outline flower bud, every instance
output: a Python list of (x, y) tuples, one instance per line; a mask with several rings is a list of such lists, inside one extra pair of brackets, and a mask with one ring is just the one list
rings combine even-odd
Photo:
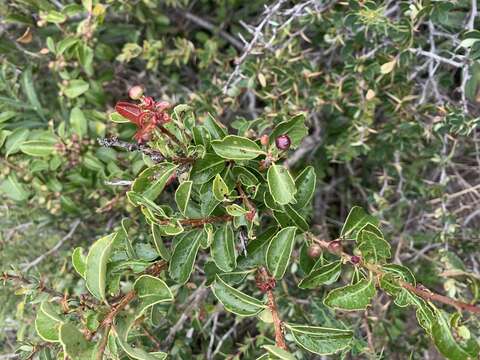
[(269, 136), (265, 134), (261, 136), (260, 139), (261, 144), (264, 146), (268, 145), (269, 140)]
[(142, 87), (138, 85), (137, 85), (130, 88), (128, 94), (129, 92), (129, 97), (134, 100), (140, 100), (143, 95), (144, 91)]
[(335, 252), (341, 252), (342, 250), (342, 246), (341, 241), (337, 240), (336, 240), (329, 242), (328, 246), (330, 251)]
[(354, 265), (356, 265), (360, 263), (361, 259), (359, 256), (355, 255), (354, 255), (350, 257), (350, 262)]
[(277, 149), (282, 150), (287, 150), (290, 148), (291, 144), (291, 140), (289, 136), (285, 134), (278, 136), (275, 140), (275, 142)]
[(314, 244), (310, 245), (307, 251), (308, 256), (312, 258), (317, 258), (321, 255), (322, 251), (322, 247), (317, 244)]

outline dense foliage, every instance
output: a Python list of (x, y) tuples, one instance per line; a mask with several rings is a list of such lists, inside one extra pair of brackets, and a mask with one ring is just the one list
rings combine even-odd
[(351, 358), (478, 359), (479, 238), (478, 177), (480, 162), (477, 125), (479, 121), (480, 35), (476, 1), (252, 1), (121, 1), (67, 1), (23, 0), (1, 2), (0, 141), (0, 195), (2, 200), (0, 250), (2, 277), (0, 323), (1, 358), (86, 358), (183, 359), (278, 359)]

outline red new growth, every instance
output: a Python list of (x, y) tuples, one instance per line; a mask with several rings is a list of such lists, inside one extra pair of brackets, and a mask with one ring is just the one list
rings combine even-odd
[(142, 96), (140, 104), (130, 103), (126, 101), (121, 101), (117, 102), (115, 109), (118, 113), (136, 125), (138, 129), (134, 137), (139, 143), (140, 143), (150, 140), (152, 131), (159, 125), (163, 125), (171, 120), (169, 114), (165, 111), (171, 107), (171, 105), (164, 101), (156, 101), (151, 97)]

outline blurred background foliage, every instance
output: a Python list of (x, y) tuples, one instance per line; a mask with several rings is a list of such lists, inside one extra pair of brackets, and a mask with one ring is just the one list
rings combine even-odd
[[(192, 105), (200, 121), (212, 113), (220, 122), (251, 136), (259, 136), (272, 125), (299, 111), (308, 112), (309, 136), (290, 156), (287, 164), (294, 169), (310, 163), (315, 167), (319, 179), (311, 213), (311, 225), (327, 240), (335, 238), (350, 206), (362, 205), (379, 218), (395, 250), (395, 262), (412, 267), (421, 282), (437, 291), (474, 302), (479, 298), (480, 152), (478, 134), (480, 91), (480, 37), (476, 1), (317, 1), (164, 0), (82, 0), (0, 0), (0, 216), (0, 269), (18, 272), (18, 280), (0, 289), (0, 358), (10, 358), (17, 349), (25, 357), (42, 346), (32, 326), (33, 314), (45, 291), (81, 293), (83, 284), (73, 274), (69, 256), (74, 247), (87, 244), (116, 226), (125, 215), (137, 220), (126, 200), (124, 187), (115, 185), (116, 180), (131, 180), (147, 162), (139, 153), (127, 153), (99, 146), (96, 138), (114, 135), (129, 142), (135, 130), (132, 124), (117, 122), (109, 116), (116, 100), (125, 99), (130, 86), (141, 84), (157, 99)], [(359, 339), (365, 338), (365, 321), (372, 321), (373, 345), (359, 340), (349, 358), (430, 359), (441, 358), (412, 319), (413, 312), (391, 306), (384, 296), (364, 316), (345, 314), (337, 320), (357, 324)], [(202, 295), (206, 299), (193, 309), (181, 307), (161, 323), (157, 336), (164, 339), (184, 310), (191, 321), (181, 325), (170, 352), (177, 359), (203, 358), (209, 343), (213, 297)], [(220, 359), (227, 353), (251, 360), (268, 327), (250, 320), (233, 322), (223, 315), (214, 322), (221, 341), (214, 355)], [(280, 304), (289, 320), (307, 318), (322, 325), (331, 317), (321, 301), (320, 291), (308, 293), (284, 283)], [(223, 337), (233, 326), (235, 335)], [(478, 333), (478, 323), (469, 325)], [(186, 291), (182, 298), (193, 300)], [(138, 242), (144, 236), (139, 227)], [(290, 271), (295, 276), (295, 264)]]

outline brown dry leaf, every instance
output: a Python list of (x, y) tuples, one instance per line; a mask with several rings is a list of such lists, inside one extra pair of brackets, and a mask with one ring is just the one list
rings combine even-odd
[(28, 27), (24, 33), (24, 34), (15, 40), (18, 42), (24, 44), (28, 44), (32, 41), (33, 35), (32, 37), (32, 32), (30, 27)]

